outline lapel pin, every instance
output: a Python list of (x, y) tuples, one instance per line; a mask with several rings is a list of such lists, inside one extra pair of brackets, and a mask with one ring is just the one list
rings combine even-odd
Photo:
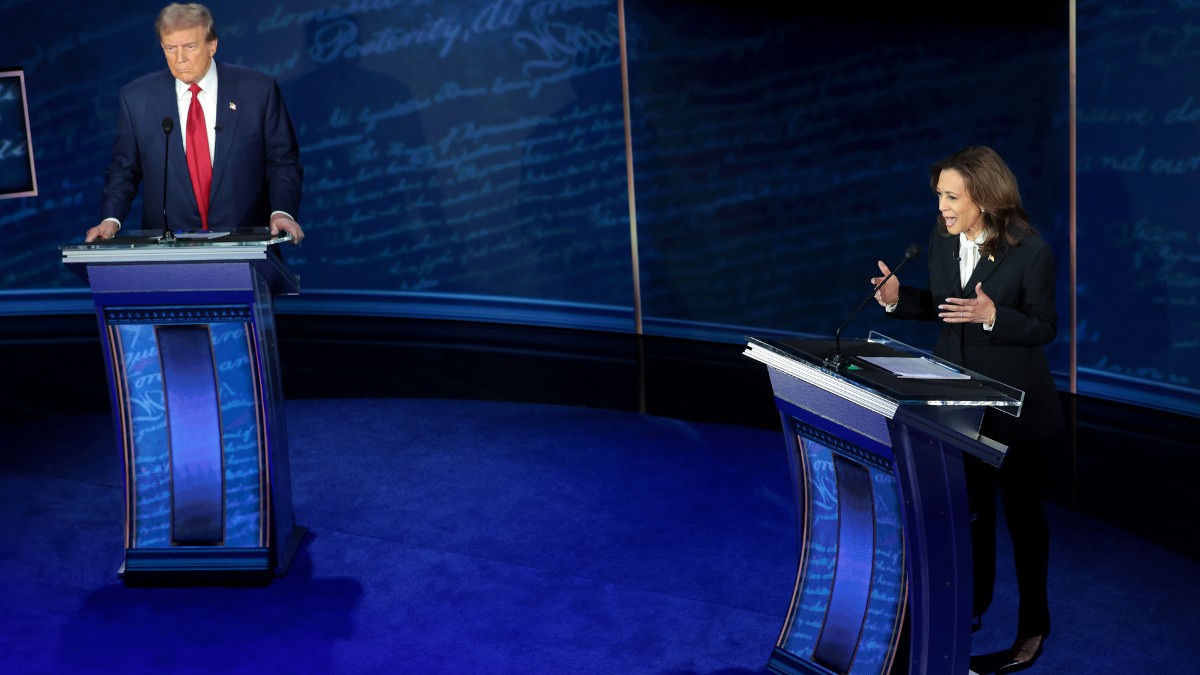
[[(989, 262), (995, 262), (995, 260), (994, 255), (989, 255), (988, 258)], [(231, 106), (232, 108), (232, 103)]]
[(235, 103), (231, 102), (229, 104), (229, 109), (231, 110), (235, 110), (235, 112), (237, 108)]

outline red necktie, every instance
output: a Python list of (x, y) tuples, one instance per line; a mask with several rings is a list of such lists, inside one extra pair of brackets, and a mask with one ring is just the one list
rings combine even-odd
[(192, 98), (186, 124), (186, 157), (192, 184), (202, 223), (202, 230), (208, 231), (209, 197), (212, 173), (207, 130), (203, 110), (198, 99), (200, 88), (195, 82), (190, 87)]

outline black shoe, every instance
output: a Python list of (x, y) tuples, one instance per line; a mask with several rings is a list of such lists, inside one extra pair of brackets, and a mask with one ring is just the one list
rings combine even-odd
[(1010, 651), (1010, 660), (996, 670), (997, 675), (1019, 672), (1032, 666), (1043, 653), (1043, 648), (1046, 637), (1044, 634), (1018, 639)]

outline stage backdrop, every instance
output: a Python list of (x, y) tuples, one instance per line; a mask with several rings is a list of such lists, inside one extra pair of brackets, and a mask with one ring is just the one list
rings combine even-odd
[[(639, 299), (646, 333), (740, 342), (746, 334), (830, 335), (866, 296), (878, 258), (895, 265), (910, 242), (925, 247), (937, 210), (927, 179), (929, 164), (967, 144), (991, 144), (1012, 163), (1033, 220), (1057, 249), (1060, 285), (1060, 335), (1049, 351), (1064, 387), (1070, 364), (1069, 40), (1068, 3), (1040, 2), (947, 12), (934, 2), (869, 13), (850, 8), (767, 10), (764, 3), (626, 2), (633, 182), (628, 181), (617, 0), (313, 1), (245, 2), (211, 1), (221, 35), (217, 58), (258, 68), (278, 77), (300, 138), (307, 179), (300, 219), (310, 237), (287, 255), (305, 291), (286, 311), (418, 314), (632, 331)], [(1196, 237), (1186, 238), (1186, 199), (1168, 207), (1149, 184), (1153, 159), (1195, 155), (1186, 99), (1195, 71), (1186, 42), (1195, 11), (1161, 0), (1151, 3), (1080, 1), (1080, 391), (1198, 414), (1195, 319), (1188, 319), (1184, 263), (1195, 260)], [(104, 7), (62, 2), (0, 2), (0, 65), (25, 68), (40, 195), (0, 201), (0, 232), (8, 252), (0, 261), (0, 282), (10, 312), (55, 308), (87, 294), (59, 262), (57, 249), (95, 224), (121, 83), (165, 65), (151, 26), (158, 3), (116, 2)], [(919, 346), (931, 346), (934, 326), (885, 321), (872, 304), (844, 329), (845, 338), (877, 330)], [(904, 282), (924, 282), (925, 254), (901, 270)], [(1131, 158), (1142, 147), (1144, 170), (1136, 174), (1103, 157)], [(1140, 43), (1183, 42), (1147, 58)], [(1146, 247), (1124, 245), (1104, 229), (1119, 228)], [(1133, 188), (1123, 216), (1110, 203)], [(1130, 117), (1144, 107), (1152, 123)], [(140, 203), (126, 227), (138, 227)], [(1098, 182), (1118, 178), (1118, 190)]]
[(1200, 96), (1200, 5), (1194, 3), (1088, 0), (1078, 5), (1078, 212), (1077, 223), (1079, 340), (1078, 372), (1081, 392), (1200, 415)]

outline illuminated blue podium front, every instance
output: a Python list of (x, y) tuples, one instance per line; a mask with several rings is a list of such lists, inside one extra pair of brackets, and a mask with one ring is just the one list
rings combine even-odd
[[(999, 467), (1006, 448), (978, 435), (984, 411), (989, 406), (1017, 415), (1024, 397), (1021, 391), (947, 364), (925, 353), (874, 334), (868, 340), (848, 342), (844, 350), (833, 340), (751, 338), (745, 354), (767, 365), (784, 433), (795, 490), (799, 548), (798, 574), (787, 618), (767, 667), (774, 673), (822, 675), (904, 673), (962, 675), (967, 673), (970, 654), (971, 568), (970, 530), (962, 461), (967, 453)], [(902, 376), (884, 366), (912, 363), (913, 376)]]
[(126, 238), (62, 248), (63, 262), (90, 285), (105, 355), (116, 434), (124, 465), (124, 561), (119, 573), (127, 582), (144, 580), (189, 582), (206, 576), (267, 578), (285, 574), (305, 531), (294, 522), (286, 430), (273, 310), (273, 295), (298, 293), (299, 283), (274, 247), (289, 239), (229, 233), (218, 238), (161, 242), (156, 238)]

